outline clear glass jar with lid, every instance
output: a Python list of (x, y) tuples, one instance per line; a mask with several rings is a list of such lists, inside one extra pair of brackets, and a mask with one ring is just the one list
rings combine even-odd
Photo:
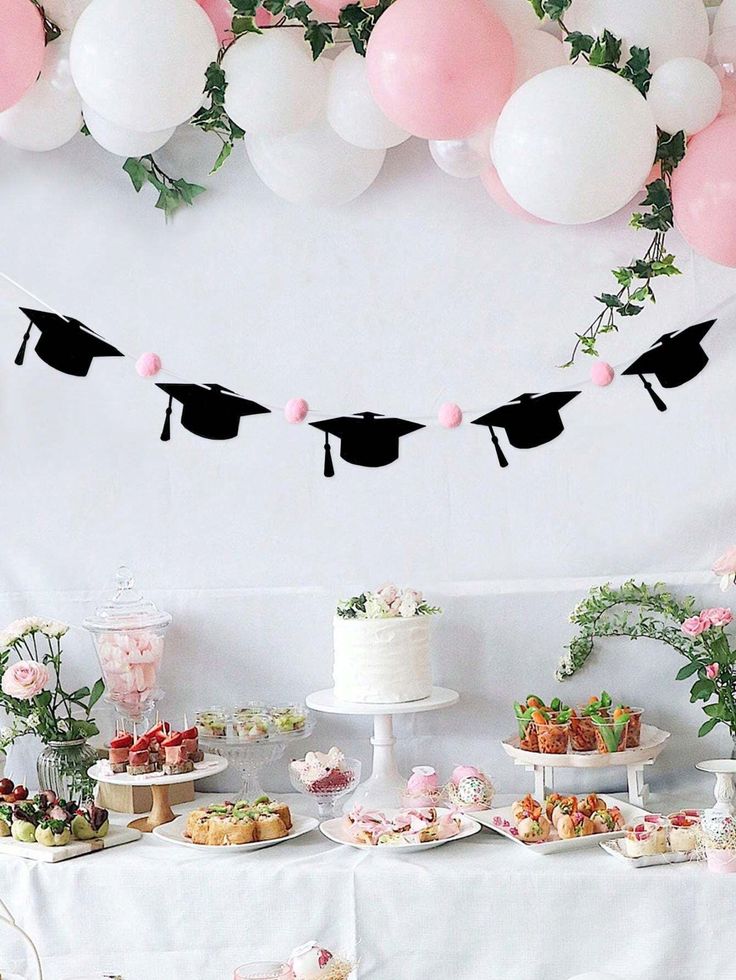
[(109, 600), (97, 608), (93, 615), (83, 620), (83, 625), (92, 635), (105, 686), (105, 700), (114, 705), (118, 713), (125, 721), (148, 724), (150, 713), (163, 695), (159, 685), (159, 675), (164, 652), (165, 634), (172, 621), (171, 615), (159, 609), (153, 602), (145, 600), (141, 592), (137, 590), (131, 573), (125, 565), (117, 569), (115, 590)]

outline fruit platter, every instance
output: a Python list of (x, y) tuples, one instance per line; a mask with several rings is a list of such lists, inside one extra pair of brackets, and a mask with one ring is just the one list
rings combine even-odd
[(546, 798), (554, 789), (554, 771), (559, 768), (598, 768), (618, 766), (627, 768), (629, 800), (633, 805), (644, 807), (650, 793), (644, 777), (644, 767), (653, 764), (664, 748), (670, 733), (643, 722), (644, 710), (615, 700), (607, 691), (590, 697), (587, 703), (573, 708), (554, 697), (547, 703), (537, 695), (528, 695), (523, 701), (513, 703), (518, 732), (502, 742), (504, 750), (516, 764), (534, 772), (534, 793), (537, 798)]
[[(11, 785), (10, 792), (3, 793), (0, 805), (0, 852), (45, 862), (53, 863), (133, 841), (141, 837), (137, 831), (110, 826), (108, 811), (91, 803), (80, 804), (58, 798), (53, 791), (43, 791), (30, 798), (24, 787), (15, 787)], [(8, 789), (9, 780), (1, 780), (0, 789)]]

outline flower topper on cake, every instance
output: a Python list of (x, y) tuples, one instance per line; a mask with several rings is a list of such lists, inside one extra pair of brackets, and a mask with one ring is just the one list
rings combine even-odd
[(417, 616), (441, 614), (441, 608), (428, 605), (421, 592), (408, 588), (401, 590), (396, 585), (388, 583), (373, 591), (365, 592), (337, 604), (337, 616), (346, 619), (412, 618)]

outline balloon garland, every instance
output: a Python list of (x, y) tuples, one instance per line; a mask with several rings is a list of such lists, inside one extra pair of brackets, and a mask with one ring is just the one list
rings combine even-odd
[[(729, 160), (736, 145), (736, 116), (717, 114), (736, 109), (736, 40), (727, 36), (736, 24), (736, 0), (727, 0), (717, 17), (713, 45), (721, 76), (705, 63), (709, 40), (708, 18), (702, 0), (458, 0), (449, 9), (446, 0), (380, 0), (371, 6), (334, 0), (90, 0), (4, 0), (0, 10), (0, 138), (17, 147), (40, 152), (61, 146), (80, 130), (111, 153), (125, 157), (123, 167), (137, 193), (152, 185), (165, 217), (192, 203), (206, 188), (166, 172), (154, 155), (184, 122), (216, 136), (221, 144), (211, 171), (215, 174), (248, 132), (246, 151), (259, 177), (277, 194), (296, 203), (331, 204), (351, 201), (374, 182), (388, 150), (414, 135), (426, 139), (437, 166), (457, 178), (480, 178), (490, 197), (504, 209), (530, 222), (576, 224), (598, 221), (620, 209), (646, 184), (646, 196), (630, 223), (653, 234), (648, 248), (635, 260), (612, 271), (616, 285), (595, 298), (601, 308), (587, 327), (576, 334), (568, 365), (581, 353), (596, 356), (600, 339), (655, 301), (654, 280), (680, 274), (665, 239), (676, 219), (691, 246), (716, 261), (736, 267), (736, 201), (729, 175)], [(334, 44), (351, 43), (330, 61), (321, 57)], [(535, 30), (546, 23), (554, 33)]]

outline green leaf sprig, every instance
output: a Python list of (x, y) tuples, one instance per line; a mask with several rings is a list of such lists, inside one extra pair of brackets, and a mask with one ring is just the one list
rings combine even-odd
[(126, 160), (122, 168), (128, 175), (137, 193), (148, 183), (159, 192), (155, 207), (161, 209), (167, 219), (182, 206), (191, 206), (196, 198), (206, 190), (203, 186), (191, 183), (182, 178), (175, 179), (163, 171), (156, 163), (152, 155), (149, 154), (139, 158), (131, 157)]

